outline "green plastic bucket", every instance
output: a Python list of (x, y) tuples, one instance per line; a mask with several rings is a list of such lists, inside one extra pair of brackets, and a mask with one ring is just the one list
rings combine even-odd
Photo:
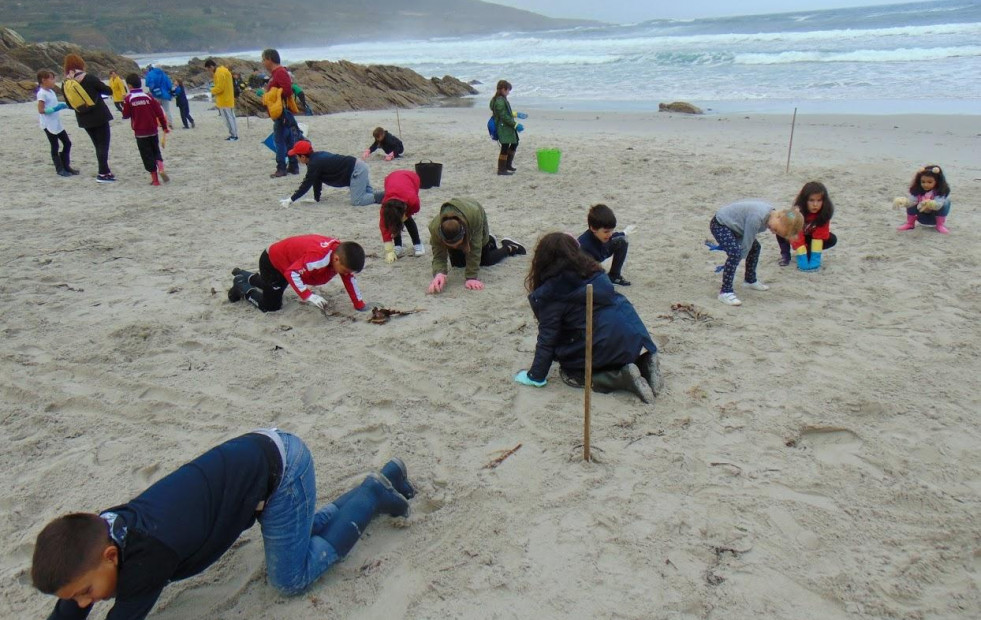
[(539, 149), (537, 152), (537, 161), (539, 170), (549, 173), (557, 173), (558, 171), (561, 157), (561, 151), (558, 149)]

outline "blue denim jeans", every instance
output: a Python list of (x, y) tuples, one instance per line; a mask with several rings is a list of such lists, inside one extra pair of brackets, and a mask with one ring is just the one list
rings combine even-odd
[[(285, 171), (287, 168), (287, 153), (295, 145), (295, 136), (299, 133), (295, 119), (290, 111), (284, 110), (280, 118), (274, 120), (274, 143), (276, 147), (276, 162), (277, 170), (281, 170)], [(289, 158), (289, 167), (295, 171), (298, 167), (298, 159), (294, 156)]]
[(362, 160), (357, 159), (350, 180), (350, 202), (352, 206), (366, 206), (381, 202), (381, 196), (377, 197), (370, 183), (370, 174), (368, 166)]
[(331, 503), (318, 513), (316, 509), (316, 486), (314, 466), (309, 450), (302, 440), (291, 434), (279, 431), (287, 455), (282, 479), (276, 491), (271, 495), (258, 519), (263, 537), (269, 583), (285, 594), (294, 595), (302, 592), (341, 558), (338, 554), (319, 534), (339, 508)]

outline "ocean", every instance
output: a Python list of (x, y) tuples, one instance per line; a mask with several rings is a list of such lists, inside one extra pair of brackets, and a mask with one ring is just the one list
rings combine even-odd
[[(823, 113), (936, 113), (981, 114), (981, 1), (945, 0), (932, 2), (764, 15), (684, 20), (652, 20), (643, 23), (542, 32), (505, 32), (489, 36), (403, 41), (371, 42), (280, 50), (285, 63), (317, 59), (406, 66), (426, 76), (452, 75), (466, 81), (478, 81), (482, 96), (489, 96), (499, 78), (507, 79), (515, 86), (510, 99), (522, 107), (611, 110), (655, 110), (658, 102), (686, 100), (715, 113), (760, 112), (789, 112), (795, 107)], [(138, 63), (182, 64), (192, 56), (187, 54), (164, 54), (137, 58)], [(231, 55), (256, 58), (259, 49)]]

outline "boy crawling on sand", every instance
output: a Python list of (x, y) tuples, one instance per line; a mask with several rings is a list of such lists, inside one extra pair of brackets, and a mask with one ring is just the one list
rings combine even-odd
[(276, 429), (260, 429), (220, 444), (149, 487), (132, 501), (100, 513), (72, 513), (53, 520), (38, 535), (30, 574), (35, 588), (59, 598), (49, 620), (80, 620), (87, 617), (96, 601), (116, 599), (108, 617), (112, 620), (140, 620), (150, 612), (166, 584), (197, 575), (219, 559), (245, 530), (258, 521), (262, 532), (269, 583), (286, 595), (298, 595), (349, 552), (375, 515), (409, 516), (408, 501), (415, 493), (401, 459), (393, 459), (378, 473), (371, 472), (359, 485), (317, 511), (315, 475), (310, 451), (299, 437)]
[(323, 310), (327, 307), (327, 300), (313, 292), (312, 286), (324, 285), (336, 275), (340, 276), (355, 309), (359, 311), (366, 311), (366, 304), (361, 295), (355, 275), (363, 269), (365, 260), (364, 250), (359, 244), (318, 235), (303, 235), (285, 239), (273, 244), (259, 256), (259, 273), (249, 272), (237, 267), (232, 270), (233, 284), (228, 293), (229, 302), (236, 302), (244, 298), (263, 312), (278, 311), (282, 306), (282, 299), (287, 286), (292, 286), (302, 302), (313, 305)]

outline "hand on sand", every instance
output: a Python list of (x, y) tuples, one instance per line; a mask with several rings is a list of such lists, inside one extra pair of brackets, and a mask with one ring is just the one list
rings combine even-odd
[(293, 203), (293, 201), (289, 198), (284, 198), (279, 201), (281, 207), (286, 208), (290, 207)]
[(476, 279), (468, 279), (465, 284), (465, 288), (469, 290), (474, 290), (478, 291), (484, 289), (484, 286), (482, 282)]
[(441, 292), (445, 286), (446, 278), (445, 274), (440, 273), (435, 276), (432, 281), (428, 289), (428, 293), (433, 294)]
[(317, 294), (313, 294), (309, 297), (304, 302), (315, 306), (322, 310), (327, 307), (327, 300)]

